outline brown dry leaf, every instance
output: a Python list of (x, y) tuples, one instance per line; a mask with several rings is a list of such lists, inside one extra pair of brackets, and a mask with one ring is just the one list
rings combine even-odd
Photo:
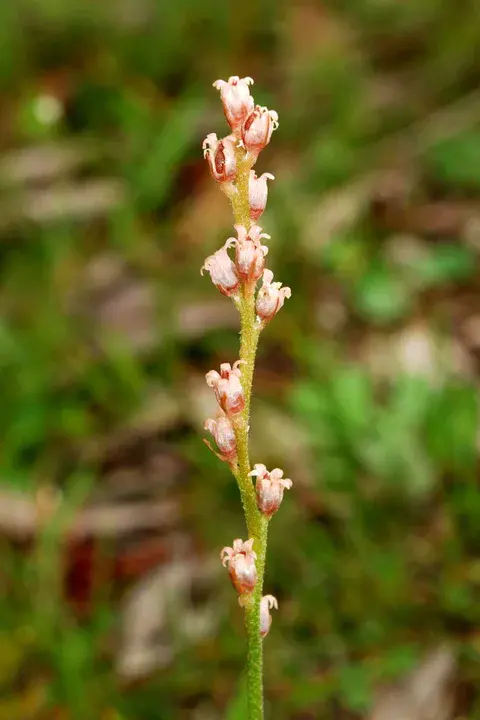
[(199, 183), (194, 195), (190, 196), (189, 200), (184, 202), (181, 216), (176, 226), (176, 231), (182, 242), (190, 246), (204, 246), (212, 236), (218, 236), (219, 228), (232, 226), (231, 208), (225, 195), (219, 190), (218, 185), (206, 174), (204, 183)]
[(37, 720), (40, 714), (47, 704), (48, 698), (48, 693), (46, 685), (41, 681), (34, 681), (20, 692), (21, 693), (0, 700), (0, 720)]
[(452, 650), (447, 645), (432, 651), (421, 664), (404, 682), (383, 692), (379, 698), (369, 720), (449, 720), (453, 719), (454, 699), (452, 687), (456, 670), (456, 661)]
[(0, 180), (7, 185), (16, 185), (33, 184), (37, 182), (45, 183), (70, 174), (91, 163), (97, 162), (105, 156), (111, 148), (106, 148), (105, 143), (86, 141), (70, 140), (66, 142), (59, 142), (18, 149), (5, 154), (0, 160)]
[[(192, 607), (191, 599), (193, 586), (196, 580), (205, 579), (210, 580), (219, 570), (217, 562), (214, 566), (201, 565), (186, 558), (189, 542), (186, 538), (184, 543), (180, 537), (182, 547), (176, 549), (176, 557), (169, 565), (159, 568), (137, 582), (125, 599), (122, 612), (122, 629), (120, 646), (117, 655), (117, 671), (124, 680), (133, 680), (171, 663), (174, 657), (173, 637), (177, 636), (187, 642), (191, 642), (211, 634), (217, 622), (218, 612), (215, 601), (209, 601), (201, 607)], [(173, 634), (171, 623), (175, 623), (175, 631)], [(175, 544), (179, 538), (171, 538)]]
[(63, 220), (85, 220), (104, 216), (123, 203), (125, 199), (125, 188), (122, 182), (115, 178), (91, 179), (83, 183), (60, 184), (46, 188), (40, 188), (23, 192), (3, 203), (0, 209), (0, 215), (1, 219), (0, 228), (8, 228), (26, 220), (41, 224), (46, 224)]
[(224, 297), (221, 301), (216, 300), (186, 304), (179, 308), (177, 320), (177, 332), (179, 336), (191, 339), (201, 338), (206, 333), (212, 330), (222, 328), (234, 328), (238, 327), (238, 314), (233, 304), (224, 302)]
[[(81, 510), (73, 521), (68, 534), (75, 539), (91, 536), (116, 537), (139, 530), (157, 529), (175, 525), (180, 517), (177, 503), (173, 501), (151, 502), (153, 501), (130, 503), (110, 503), (109, 505), (97, 506)], [(25, 493), (4, 490), (0, 497), (0, 531), (9, 537), (21, 539), (34, 535), (38, 529), (38, 513), (35, 498)]]
[(145, 279), (136, 277), (132, 274), (124, 260), (114, 253), (104, 253), (94, 256), (85, 268), (81, 284), (71, 292), (70, 306), (73, 313), (87, 315), (94, 325), (97, 343), (102, 347), (106, 339), (117, 338), (137, 353), (150, 349), (159, 339), (159, 330), (157, 314), (157, 300), (154, 285)]
[(338, 16), (331, 12), (326, 4), (315, 2), (290, 3), (286, 7), (288, 13), (285, 24), (288, 49), (278, 57), (288, 59), (287, 74), (292, 66), (311, 67), (315, 60), (332, 51), (345, 53), (346, 56), (351, 56), (354, 51), (353, 44), (354, 36), (346, 23), (339, 21)]
[[(312, 487), (314, 479), (314, 471), (315, 465), (310, 447), (308, 434), (303, 427), (287, 414), (257, 399), (252, 411), (252, 417), (251, 421), (252, 431), (251, 445), (252, 464), (259, 461), (269, 464), (269, 456), (272, 462), (282, 462), (288, 470), (285, 474), (292, 477), (295, 484)], [(272, 448), (273, 454), (268, 456), (268, 448)]]

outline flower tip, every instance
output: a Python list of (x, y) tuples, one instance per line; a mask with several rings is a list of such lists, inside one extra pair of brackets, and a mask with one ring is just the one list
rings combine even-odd
[(273, 272), (269, 269), (268, 268), (264, 270), (263, 277), (263, 284), (266, 285), (270, 285), (272, 282), (274, 276)]
[(220, 376), (218, 372), (214, 370), (210, 370), (205, 374), (205, 378), (206, 382), (209, 387), (213, 387), (218, 384), (219, 380), (220, 380)]
[(260, 463), (258, 463), (254, 465), (254, 469), (250, 472), (249, 471), (248, 476), (252, 476), (251, 477), (264, 475), (267, 471), (267, 469), (265, 465)]
[(266, 595), (262, 597), (260, 604), (260, 634), (263, 639), (268, 633), (270, 629), (272, 622), (272, 618), (269, 611), (274, 608), (278, 610), (278, 603), (275, 597), (271, 595)]
[(233, 553), (232, 548), (228, 546), (225, 546), (220, 552), (220, 558), (223, 566), (226, 567), (228, 562), (230, 559)]
[(274, 608), (278, 610), (278, 602), (275, 596), (271, 595), (267, 595), (262, 598), (271, 610), (272, 609)]

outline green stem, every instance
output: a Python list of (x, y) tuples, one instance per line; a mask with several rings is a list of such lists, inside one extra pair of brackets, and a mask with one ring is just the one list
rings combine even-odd
[[(240, 315), (241, 327), (240, 358), (243, 362), (241, 368), (245, 405), (244, 409), (234, 423), (237, 445), (238, 466), (235, 475), (239, 487), (244, 510), (249, 538), (254, 537), (254, 548), (257, 555), (257, 582), (253, 593), (245, 608), (245, 620), (247, 635), (247, 683), (249, 720), (263, 720), (263, 654), (262, 639), (260, 635), (260, 602), (262, 597), (267, 545), (268, 520), (257, 510), (254, 484), (249, 474), (251, 468), (249, 456), (249, 439), (250, 405), (256, 354), (260, 330), (255, 321), (255, 296), (253, 290), (244, 284), (238, 306)], [(237, 157), (236, 194), (232, 199), (232, 206), (236, 223), (250, 229), (248, 188), (250, 167), (242, 148), (237, 148)]]
[(257, 553), (257, 558), (256, 562), (258, 577), (253, 596), (253, 601), (245, 609), (245, 623), (247, 634), (247, 680), (249, 720), (263, 720), (264, 715), (263, 710), (263, 640), (260, 635), (260, 602), (262, 597), (267, 545), (268, 518), (261, 516), (259, 527), (259, 533), (256, 539)]
[(259, 525), (262, 516), (257, 509), (254, 485), (249, 473), (251, 469), (249, 455), (249, 439), (250, 405), (256, 350), (258, 344), (259, 330), (255, 325), (254, 295), (247, 296), (243, 293), (239, 305), (241, 329), (240, 359), (244, 361), (241, 366), (242, 378), (241, 378), (245, 401), (244, 409), (234, 421), (234, 428), (236, 436), (237, 446), (238, 469), (234, 472), (239, 487), (247, 525), (248, 537), (255, 537), (255, 551), (259, 551), (257, 544), (260, 540)]

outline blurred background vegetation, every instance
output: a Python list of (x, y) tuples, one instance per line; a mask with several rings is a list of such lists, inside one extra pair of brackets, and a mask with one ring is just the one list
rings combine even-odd
[(480, 498), (478, 486), (478, 382), (480, 366), (480, 60), (480, 9), (475, 0), (327, 0), (323, 2), (184, 0), (4, 0), (0, 5), (0, 77), (3, 90), (0, 123), (0, 381), (1, 385), (0, 606), (0, 718), (8, 720), (240, 720), (245, 717), (242, 672), (245, 652), (241, 613), (217, 557), (220, 547), (245, 534), (236, 490), (228, 472), (202, 444), (202, 421), (213, 409), (202, 375), (238, 353), (237, 319), (229, 304), (198, 271), (204, 259), (232, 233), (228, 203), (210, 178), (200, 150), (206, 132), (227, 133), (214, 80), (234, 74), (254, 76), (256, 101), (279, 111), (280, 127), (257, 166), (276, 175), (263, 225), (272, 236), (271, 263), (278, 278), (293, 288), (293, 298), (263, 334), (258, 362), (253, 413), (253, 461), (283, 467), (295, 485), (272, 524), (266, 587), (281, 603), (265, 646), (269, 719), (445, 720), (480, 717)]

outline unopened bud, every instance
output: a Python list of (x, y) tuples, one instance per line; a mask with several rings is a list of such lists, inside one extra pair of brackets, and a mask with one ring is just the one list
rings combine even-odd
[(262, 275), (264, 269), (265, 257), (268, 252), (268, 247), (261, 244), (261, 239), (265, 238), (269, 240), (270, 236), (262, 232), (259, 226), (253, 226), (247, 231), (244, 226), (237, 224), (235, 227), (238, 238), (228, 238), (226, 245), (235, 245), (235, 265), (238, 276), (243, 280), (248, 283), (256, 282)]
[(270, 629), (272, 621), (272, 618), (269, 611), (274, 608), (278, 610), (278, 603), (275, 597), (271, 595), (266, 595), (261, 598), (260, 604), (260, 634), (263, 639), (268, 633)]
[(224, 107), (224, 111), (227, 121), (234, 132), (238, 132), (249, 113), (253, 110), (254, 105), (254, 101), (250, 93), (249, 85), (253, 84), (253, 79), (249, 77), (241, 78), (237, 76), (231, 76), (226, 83), (224, 80), (218, 80), (213, 83), (213, 86), (220, 91), (221, 99)]
[(259, 177), (256, 176), (255, 172), (251, 169), (249, 179), (249, 194), (250, 218), (255, 222), (263, 213), (266, 206), (268, 194), (267, 179), (273, 180), (274, 176), (270, 173), (264, 173)]
[(234, 136), (229, 136), (220, 140), (219, 141), (215, 133), (210, 133), (203, 142), (202, 146), (205, 159), (207, 159), (212, 176), (217, 182), (224, 183), (230, 182), (234, 179), (236, 174), (235, 141)]
[(273, 131), (278, 128), (278, 114), (274, 111), (257, 105), (248, 116), (245, 121), (242, 128), (242, 140), (247, 151), (256, 157), (260, 152), (269, 142)]
[(222, 294), (229, 296), (233, 295), (237, 290), (240, 282), (235, 265), (227, 253), (226, 246), (224, 246), (206, 259), (201, 269), (201, 275), (206, 270), (210, 273), (212, 281)]
[(263, 274), (263, 283), (258, 293), (256, 301), (256, 311), (257, 315), (261, 320), (266, 321), (270, 320), (282, 307), (286, 298), (291, 298), (291, 288), (282, 286), (281, 282), (273, 282), (273, 275), (272, 270), (266, 269)]
[(228, 567), (230, 577), (233, 584), (239, 595), (243, 595), (250, 592), (254, 589), (257, 579), (257, 572), (255, 562), (257, 556), (253, 549), (253, 538), (243, 542), (240, 538), (233, 541), (233, 548), (228, 546), (223, 548), (220, 555), (223, 565)]
[[(222, 460), (231, 463), (236, 459), (237, 453), (237, 448), (235, 434), (230, 420), (224, 415), (216, 419), (207, 419), (204, 424), (204, 428), (212, 434), (215, 440), (218, 450), (217, 456)], [(203, 441), (212, 449), (208, 441)]]
[(220, 373), (214, 370), (209, 371), (206, 375), (206, 381), (208, 386), (213, 388), (218, 404), (227, 415), (232, 415), (241, 412), (245, 406), (244, 394), (240, 379), (241, 372), (238, 366), (242, 361), (239, 360), (234, 363), (233, 367), (228, 363), (222, 363), (220, 367)]
[(264, 464), (254, 464), (254, 470), (249, 473), (249, 476), (256, 476), (256, 492), (257, 506), (261, 513), (270, 518), (279, 508), (283, 498), (284, 489), (290, 489), (292, 486), (292, 481), (287, 478), (283, 478), (283, 470), (276, 468), (269, 472)]

